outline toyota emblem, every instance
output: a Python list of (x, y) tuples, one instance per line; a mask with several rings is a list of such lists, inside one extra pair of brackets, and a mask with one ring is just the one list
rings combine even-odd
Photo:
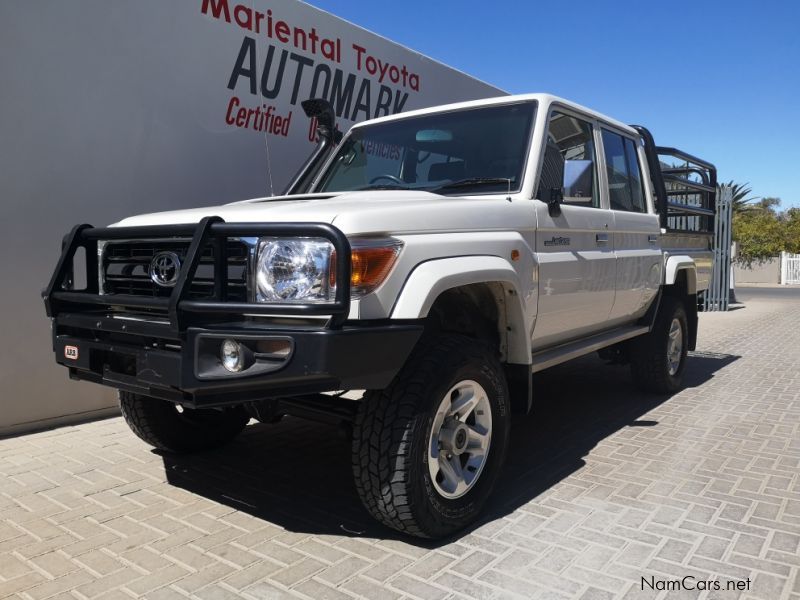
[(156, 254), (153, 258), (150, 264), (149, 273), (151, 280), (156, 284), (163, 287), (174, 287), (177, 282), (181, 266), (180, 258), (176, 253), (169, 251), (163, 251)]

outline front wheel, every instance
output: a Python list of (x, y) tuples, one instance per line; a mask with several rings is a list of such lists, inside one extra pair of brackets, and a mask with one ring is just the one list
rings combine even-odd
[(236, 407), (220, 409), (193, 409), (180, 407), (171, 402), (128, 392), (120, 391), (119, 401), (122, 414), (130, 428), (139, 438), (158, 449), (174, 453), (184, 453), (209, 449), (220, 446), (230, 441), (243, 430), (249, 420), (249, 416), (242, 407)]
[(509, 430), (509, 407), (507, 386), (502, 367), (488, 346), (464, 336), (450, 335), (423, 342), (387, 389), (367, 393), (359, 408), (354, 428), (352, 457), (356, 487), (364, 505), (377, 520), (399, 531), (420, 537), (440, 538), (456, 532), (475, 520), (493, 488), (505, 457)]
[(686, 312), (683, 304), (679, 299), (667, 296), (662, 299), (653, 329), (650, 333), (633, 340), (631, 351), (631, 368), (634, 381), (640, 389), (659, 394), (675, 393), (681, 389), (688, 349), (688, 330)]

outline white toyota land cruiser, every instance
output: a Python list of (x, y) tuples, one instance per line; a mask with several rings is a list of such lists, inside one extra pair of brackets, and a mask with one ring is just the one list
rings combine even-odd
[(333, 420), (352, 430), (352, 464), (357, 490), (370, 514), (388, 526), (415, 536), (444, 537), (475, 520), (493, 487), (505, 458), (512, 415), (529, 413), (537, 395), (531, 373), (591, 352), (629, 364), (639, 386), (662, 395), (679, 389), (688, 351), (696, 346), (698, 297), (709, 285), (716, 182), (714, 165), (672, 148), (656, 147), (646, 128), (628, 126), (571, 102), (535, 93), (455, 104), (376, 119), (356, 125), (342, 138), (335, 128), (333, 112), (325, 100), (304, 101), (305, 112), (319, 121), (320, 144), (282, 196), (249, 200), (223, 206), (137, 216), (103, 229), (80, 224), (65, 238), (63, 252), (44, 296), (57, 361), (67, 367), (71, 377), (118, 388), (122, 413), (135, 434), (165, 452), (186, 452), (220, 445), (235, 437), (252, 417), (268, 423), (286, 415)]

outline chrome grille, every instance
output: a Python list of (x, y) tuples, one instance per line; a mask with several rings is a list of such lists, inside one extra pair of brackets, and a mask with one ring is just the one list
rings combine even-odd
[[(157, 285), (150, 277), (150, 264), (156, 254), (165, 251), (174, 252), (184, 263), (191, 240), (161, 240), (114, 241), (105, 243), (102, 251), (101, 268), (101, 288), (104, 294), (119, 294), (158, 297), (168, 297), (174, 288)], [(248, 280), (250, 246), (243, 240), (228, 240), (227, 245), (227, 300), (234, 302), (245, 302), (249, 301)], [(214, 288), (214, 267), (213, 249), (210, 244), (203, 248), (196, 273), (190, 284), (186, 297), (194, 299), (207, 299), (213, 296)]]

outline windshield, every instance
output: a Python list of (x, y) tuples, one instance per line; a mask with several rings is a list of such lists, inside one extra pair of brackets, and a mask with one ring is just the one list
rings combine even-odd
[(355, 128), (343, 141), (317, 187), (316, 192), (351, 191), (373, 189), (403, 189), (426, 190), (441, 194), (454, 193), (499, 193), (519, 190), (526, 160), (535, 106), (532, 101), (517, 104), (482, 107), (408, 118)]

